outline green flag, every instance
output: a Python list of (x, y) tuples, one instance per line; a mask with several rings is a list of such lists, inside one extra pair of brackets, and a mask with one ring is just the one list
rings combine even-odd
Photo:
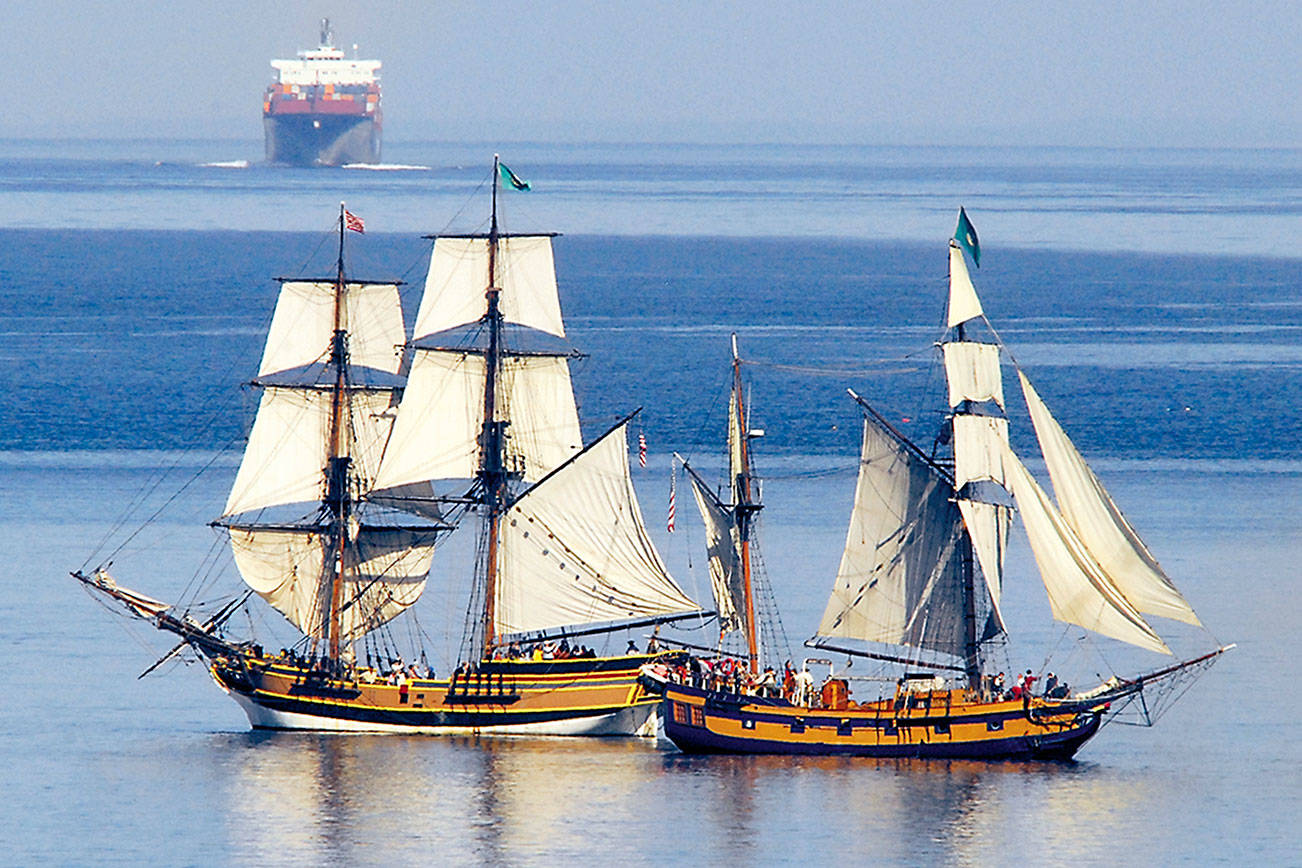
[(531, 189), (530, 183), (520, 178), (508, 167), (503, 163), (499, 163), (499, 173), (503, 181), (509, 183), (514, 189), (522, 191), (527, 191)]
[(980, 249), (978, 237), (975, 228), (961, 206), (954, 238), (970, 256), (978, 268), (980, 264)]

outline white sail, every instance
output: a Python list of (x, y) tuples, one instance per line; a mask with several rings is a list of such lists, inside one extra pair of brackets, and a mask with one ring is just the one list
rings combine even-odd
[(1114, 584), (1138, 611), (1200, 625), (1199, 619), (1122, 514), (1111, 497), (1023, 374), (1019, 372), (1022, 388), (1053, 485), (1058, 507), (1062, 515)]
[(1170, 650), (1109, 578), (1085, 545), (1050, 501), (1047, 495), (1010, 449), (1004, 462), (1008, 481), (1023, 521), (1039, 571), (1046, 588), (1054, 618), (1130, 644), (1160, 653), (1171, 654)]
[[(472, 478), (479, 467), (479, 439), (482, 429), (486, 365), (481, 354), (417, 349), (391, 437), (375, 486), (385, 488), (427, 480)], [(581, 433), (566, 359), (548, 356), (506, 357), (502, 359), (496, 405), (496, 417), (507, 420), (508, 457), (522, 465), (525, 481), (536, 481), (581, 450)]]
[(968, 341), (953, 341), (942, 345), (948, 387), (949, 405), (954, 408), (964, 401), (983, 402), (994, 401), (1001, 408), (1005, 406), (999, 359), (999, 349), (997, 345)]
[(696, 611), (700, 608), (675, 585), (646, 531), (632, 484), (627, 461), (626, 425), (620, 425), (517, 499), (503, 516), (501, 524), (502, 553), (494, 615), (497, 636), (583, 624)]
[(710, 579), (721, 633), (736, 631), (743, 628), (742, 613), (745, 609), (744, 580), (739, 550), (740, 545), (735, 524), (729, 514), (723, 509), (714, 495), (692, 474), (690, 480), (705, 527)]
[(955, 485), (961, 492), (969, 483), (990, 482), (1002, 485), (1004, 481), (1003, 457), (1008, 445), (1008, 420), (1001, 417), (967, 414), (958, 414), (953, 417), (955, 468)]
[(1004, 563), (1008, 538), (1011, 528), (1012, 510), (1007, 506), (964, 499), (955, 499), (958, 506), (991, 600), (996, 626), (1001, 630), (1005, 629), (1001, 609)]
[(961, 656), (965, 654), (964, 602), (960, 568), (961, 519), (953, 502), (951, 485), (934, 468), (874, 422), (866, 418), (855, 501), (839, 571), (818, 630), (818, 635), (921, 647)]
[[(327, 637), (334, 562), (332, 541), (315, 529), (229, 528), (236, 563), (246, 583), (307, 636), (320, 640)], [(432, 534), (405, 529), (364, 527), (356, 530), (354, 542), (346, 550), (340, 612), (341, 640), (350, 642), (393, 618), (415, 602), (423, 590), (434, 549)]]
[[(480, 320), (487, 312), (486, 290), (489, 283), (489, 248), (487, 238), (438, 238), (435, 243), (421, 303), (414, 328), (414, 337), (419, 338)], [(550, 236), (507, 236), (499, 239), (497, 250), (497, 284), (501, 291), (499, 306), (506, 322), (520, 324), (563, 337), (564, 329), (556, 286), (551, 240)]]
[[(288, 281), (282, 285), (258, 373), (261, 377), (329, 360), (335, 326), (335, 282)], [(399, 296), (396, 284), (358, 283), (345, 283), (342, 327), (349, 332), (349, 361), (352, 366), (373, 368), (393, 374), (398, 373), (405, 337)]]
[[(264, 391), (245, 452), (223, 514), (229, 516), (286, 504), (319, 501), (324, 493), (324, 470), (330, 455), (330, 418), (331, 394), (323, 390), (270, 387)], [(386, 391), (349, 391), (347, 398), (346, 434), (356, 473), (366, 490), (366, 481), (374, 478), (392, 421), (389, 410), (390, 394)]]
[(947, 327), (951, 328), (972, 319), (983, 315), (983, 310), (973, 285), (961, 249), (952, 241), (949, 246), (950, 268), (950, 287), (947, 320)]

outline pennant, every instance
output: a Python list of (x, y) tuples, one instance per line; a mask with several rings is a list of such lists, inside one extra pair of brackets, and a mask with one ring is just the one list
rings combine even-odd
[(972, 259), (974, 264), (979, 268), (980, 262), (980, 249), (978, 237), (975, 228), (966, 214), (965, 210), (961, 207), (954, 238)]
[(647, 450), (647, 445), (644, 433), (639, 432), (638, 439), (638, 455), (639, 467), (646, 468)]
[(531, 187), (530, 183), (522, 179), (503, 163), (499, 162), (498, 167), (501, 178), (515, 189), (521, 191), (529, 191)]
[(344, 211), (345, 225), (348, 230), (363, 234), (365, 233), (365, 225), (363, 220), (359, 217), (346, 210)]

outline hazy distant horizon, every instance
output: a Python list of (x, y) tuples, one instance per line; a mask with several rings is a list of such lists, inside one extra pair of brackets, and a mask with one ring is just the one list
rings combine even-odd
[(1302, 7), (1292, 0), (1270, 0), (1238, 6), (1203, 2), (1010, 2), (993, 7), (976, 0), (900, 4), (829, 2), (802, 8), (769, 0), (614, 4), (585, 0), (501, 4), (490, 9), (462, 0), (438, 3), (285, 0), (272, 6), (248, 0), (217, 4), (66, 4), (31, 0), (6, 15), (8, 52), (0, 80), (15, 109), (0, 117), (0, 138), (261, 138), (261, 96), (273, 73), (268, 62), (316, 45), (320, 17), (331, 17), (339, 46), (382, 62), (386, 140), (394, 142), (426, 141), (857, 144), (903, 145), (1289, 148), (1302, 145), (1302, 90), (1297, 87), (1296, 46), (1302, 36)]

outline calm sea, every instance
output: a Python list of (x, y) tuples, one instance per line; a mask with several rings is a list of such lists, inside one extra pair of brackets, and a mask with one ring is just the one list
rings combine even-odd
[[(492, 145), (393, 145), (388, 168), (310, 171), (257, 166), (257, 142), (0, 142), (0, 493), (0, 562), (2, 566), (0, 750), (8, 807), (0, 835), (0, 862), (220, 864), (671, 862), (1084, 863), (1298, 863), (1302, 842), (1302, 702), (1291, 687), (1302, 537), (1302, 408), (1302, 151), (1160, 151), (522, 145), (497, 148), (535, 191), (502, 197), (507, 230), (555, 232), (558, 275), (570, 341), (588, 357), (575, 365), (575, 385), (589, 434), (638, 406), (652, 461), (634, 477), (661, 550), (689, 594), (706, 592), (701, 532), (682, 498), (677, 534), (663, 531), (672, 450), (716, 467), (725, 409), (729, 333), (737, 332), (748, 365), (765, 497), (762, 555), (793, 646), (812, 633), (836, 568), (852, 494), (859, 420), (844, 390), (853, 387), (915, 438), (930, 438), (942, 397), (935, 356), (946, 289), (946, 241), (963, 204), (981, 232), (984, 258), (974, 277), (992, 323), (1216, 637), (1239, 645), (1152, 728), (1109, 726), (1070, 764), (932, 763), (772, 758), (685, 758), (664, 742), (250, 734), (244, 716), (197, 667), (176, 663), (136, 680), (170, 643), (99, 608), (65, 574), (111, 556), (119, 580), (166, 599), (239, 581), (217, 573), (222, 543), (206, 525), (223, 505), (257, 396), (239, 386), (254, 374), (280, 277), (328, 275), (335, 259), (331, 227), (341, 200), (367, 221), (368, 234), (347, 239), (351, 274), (404, 280), (409, 314), (417, 301), (431, 233), (484, 227)], [(1007, 575), (1011, 667), (1070, 658), (1085, 679), (1135, 658), (1053, 624), (1019, 530)], [(455, 536), (416, 612), (437, 669), (454, 663), (468, 587)], [(235, 628), (276, 632), (278, 620), (259, 609)], [(1014, 421), (1014, 446), (1033, 449), (1028, 425)]]

